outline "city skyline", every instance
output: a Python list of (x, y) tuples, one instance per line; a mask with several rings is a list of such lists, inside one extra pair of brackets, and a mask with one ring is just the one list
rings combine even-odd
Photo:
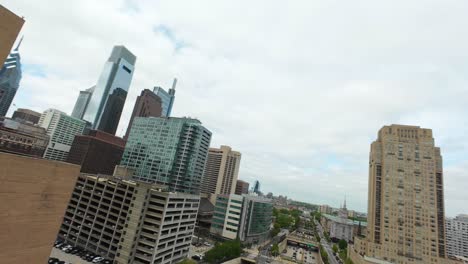
[[(462, 191), (468, 187), (466, 179), (468, 146), (467, 132), (464, 127), (468, 84), (464, 77), (468, 63), (458, 59), (446, 60), (455, 56), (462, 58), (467, 55), (466, 39), (458, 40), (461, 32), (444, 30), (431, 24), (427, 25), (430, 35), (407, 28), (404, 22), (409, 20), (434, 21), (437, 14), (418, 12), (411, 15), (397, 8), (402, 6), (398, 1), (391, 6), (382, 5), (375, 14), (366, 13), (358, 8), (344, 4), (351, 11), (335, 23), (326, 18), (326, 14), (338, 15), (334, 5), (311, 4), (316, 18), (311, 18), (293, 4), (286, 13), (273, 3), (269, 11), (284, 15), (281, 23), (266, 15), (259, 20), (247, 15), (250, 30), (241, 26), (228, 30), (232, 36), (224, 34), (227, 29), (207, 26), (214, 20), (235, 21), (229, 14), (230, 8), (217, 3), (213, 8), (220, 15), (201, 19), (202, 12), (181, 13), (170, 3), (153, 6), (146, 2), (135, 5), (131, 2), (120, 6), (110, 3), (74, 3), (73, 10), (87, 14), (89, 20), (98, 23), (83, 23), (83, 17), (66, 18), (67, 10), (60, 10), (62, 23), (57, 23), (48, 17), (53, 10), (39, 10), (34, 3), (7, 0), (5, 4), (17, 14), (26, 16), (26, 22), (21, 33), (27, 35), (22, 45), (23, 79), (14, 102), (17, 106), (42, 112), (48, 108), (56, 108), (70, 114), (79, 91), (88, 88), (95, 83), (111, 46), (120, 44), (125, 45), (139, 58), (117, 134), (123, 136), (137, 94), (156, 85), (169, 88), (172, 76), (179, 76), (178, 102), (171, 116), (195, 115), (213, 132), (212, 146), (227, 144), (242, 152), (243, 160), (238, 177), (252, 184), (257, 178), (262, 184), (262, 190), (285, 195), (297, 200), (337, 207), (345, 192), (350, 209), (367, 211), (367, 175), (369, 143), (375, 140), (375, 131), (385, 125), (397, 123), (431, 128), (444, 160), (446, 216), (464, 213), (466, 196)], [(53, 35), (65, 34), (68, 39), (84, 39), (78, 46), (57, 44), (54, 38), (41, 35), (41, 27), (48, 27)], [(467, 20), (460, 12), (467, 5), (453, 3), (447, 7), (452, 16), (443, 26), (457, 29), (456, 19)], [(133, 33), (127, 28), (104, 31), (115, 18), (132, 25), (137, 16), (142, 27)], [(346, 30), (369, 38), (369, 43), (352, 42), (347, 46), (341, 43), (350, 37)], [(394, 16), (383, 11), (387, 6), (399, 14), (403, 21), (388, 25)], [(362, 22), (361, 28), (346, 27), (344, 21), (352, 18)], [(434, 32), (445, 38), (434, 44), (426, 41)], [(79, 21), (82, 32), (65, 32), (66, 28), (75, 26)], [(315, 26), (315, 22), (330, 22), (325, 29)], [(277, 41), (277, 32), (286, 36), (287, 41)], [(80, 63), (68, 65), (70, 55)], [(387, 35), (378, 35), (379, 26), (384, 28)], [(415, 4), (406, 8), (414, 11), (421, 7)], [(375, 25), (368, 25), (366, 19), (375, 19)], [(319, 38), (300, 38), (315, 33)], [(110, 11), (103, 15), (99, 10), (107, 7)], [(95, 18), (105, 15), (109, 23)], [(231, 14), (238, 14), (242, 11), (235, 7)], [(260, 30), (269, 27), (275, 28), (274, 32)], [(394, 41), (387, 45), (380, 38)], [(437, 8), (437, 3), (431, 3), (428, 8)], [(280, 23), (277, 27), (272, 27), (273, 22)], [(248, 43), (238, 44), (248, 38)]]

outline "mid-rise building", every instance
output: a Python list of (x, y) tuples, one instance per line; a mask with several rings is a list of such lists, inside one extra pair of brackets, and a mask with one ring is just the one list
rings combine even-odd
[(24, 23), (24, 18), (20, 17), (9, 10), (0, 4), (0, 39), (2, 40), (0, 43), (0, 65), (3, 65), (15, 42), (22, 27)]
[(100, 130), (114, 135), (118, 126), (127, 95), (133, 75), (136, 58), (130, 51), (123, 46), (114, 46), (110, 57), (106, 63), (99, 79), (93, 91), (85, 112), (83, 119), (93, 124), (91, 129)]
[(6, 116), (18, 89), (22, 75), (20, 56), (19, 51), (20, 41), (16, 48), (10, 53), (4, 63), (2, 68), (0, 70), (0, 116)]
[(161, 264), (176, 263), (187, 257), (196, 221), (196, 217), (199, 204), (199, 196), (188, 194), (168, 192), (157, 185), (153, 185), (126, 179), (125, 174), (119, 174), (121, 169), (117, 168), (116, 176), (81, 174), (77, 182), (60, 229), (59, 238), (72, 245), (80, 247), (120, 264), (135, 263), (142, 264), (163, 263)]
[(1, 263), (47, 263), (54, 242), (73, 189), (79, 173), (79, 167), (75, 165), (54, 161), (5, 153), (0, 153), (0, 177), (1, 181), (0, 188), (0, 209), (1, 213), (0, 222), (1, 229), (0, 234), (0, 249)]
[(19, 108), (16, 110), (15, 110), (12, 116), (12, 119), (23, 121), (32, 124), (38, 124), (41, 114), (41, 113), (29, 109)]
[(379, 131), (377, 140), (372, 143), (370, 152), (367, 237), (363, 238), (354, 237), (354, 246), (348, 249), (354, 263), (400, 263), (404, 264), (431, 263), (451, 263), (447, 256), (447, 243), (445, 231), (445, 220), (442, 158), (439, 147), (435, 147), (431, 130), (414, 126), (393, 125), (385, 126)]
[(92, 95), (95, 88), (95, 86), (92, 86), (92, 87), (83, 91), (80, 91), (79, 95), (73, 109), (71, 116), (79, 119), (83, 119), (85, 113), (88, 105), (90, 101)]
[(72, 117), (56, 109), (47, 109), (41, 116), (39, 122), (39, 126), (45, 128), (50, 138), (48, 145), (43, 157), (47, 159), (64, 161), (66, 160), (75, 136), (82, 134), (86, 126), (86, 122), (82, 120)]
[(249, 190), (249, 183), (241, 180), (237, 180), (236, 183), (236, 185), (235, 194), (240, 195), (244, 194), (248, 194)]
[(468, 258), (468, 215), (459, 215), (454, 218), (447, 218), (446, 221), (447, 250), (447, 255), (451, 257), (461, 257)]
[(161, 87), (154, 87), (153, 91), (157, 96), (161, 98), (162, 104), (162, 112), (161, 116), (164, 117), (170, 117), (171, 115), (172, 109), (175, 99), (175, 90), (177, 82), (177, 80), (175, 77), (172, 87), (168, 92)]
[(48, 145), (49, 140), (49, 136), (44, 128), (20, 121), (11, 119), (4, 117), (0, 117), (0, 151), (4, 152), (13, 153), (20, 155), (39, 157), (42, 157)]
[(115, 166), (119, 164), (125, 147), (125, 141), (121, 138), (115, 136), (101, 131), (92, 130), (86, 135), (76, 135), (71, 146), (67, 159), (67, 162), (80, 165), (83, 173), (112, 175), (114, 171)]
[(214, 235), (226, 239), (239, 239), (243, 242), (249, 244), (262, 242), (268, 237), (272, 222), (272, 217), (273, 205), (271, 200), (263, 197), (251, 195), (240, 195), (233, 194), (229, 195), (216, 195), (216, 202), (210, 232)]
[(335, 216), (327, 214), (322, 214), (321, 221), (322, 226), (324, 230), (328, 232), (329, 236), (332, 240), (337, 241), (342, 239), (351, 242), (353, 241), (354, 231), (354, 221), (349, 219), (348, 218), (348, 211), (346, 207), (346, 202), (345, 200), (343, 207), (340, 208), (338, 212), (338, 216)]
[(124, 153), (120, 164), (134, 170), (133, 178), (145, 182), (163, 184), (168, 186), (171, 191), (184, 192), (198, 194), (199, 192), (211, 137), (211, 132), (203, 126), (199, 120), (187, 118), (168, 118), (146, 117), (148, 118), (137, 117), (134, 120), (126, 145)]
[(124, 138), (127, 139), (132, 125), (135, 117), (162, 117), (162, 103), (161, 98), (151, 91), (145, 88), (137, 98), (135, 104), (132, 114), (130, 118), (126, 133)]
[(320, 213), (325, 214), (331, 214), (333, 209), (333, 208), (328, 205), (320, 205), (320, 209), (319, 207)]
[(236, 185), (238, 177), (241, 157), (241, 153), (233, 150), (228, 146), (222, 146), (219, 148), (210, 148), (209, 150), (202, 183), (201, 188), (201, 192), (207, 194), (234, 194), (236, 189)]

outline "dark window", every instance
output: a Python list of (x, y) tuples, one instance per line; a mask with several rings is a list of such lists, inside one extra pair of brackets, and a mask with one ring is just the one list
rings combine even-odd
[(130, 74), (131, 72), (131, 70), (127, 67), (124, 65), (121, 67)]

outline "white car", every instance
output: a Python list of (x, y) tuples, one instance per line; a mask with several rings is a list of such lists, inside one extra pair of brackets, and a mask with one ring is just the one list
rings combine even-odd
[(102, 257), (98, 257), (100, 256), (96, 257), (92, 260), (92, 263), (97, 263), (105, 259)]

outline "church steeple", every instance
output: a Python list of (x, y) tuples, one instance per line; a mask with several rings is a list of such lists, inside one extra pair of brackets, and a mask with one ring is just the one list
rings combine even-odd
[(343, 209), (347, 209), (346, 206), (346, 195), (344, 199)]

